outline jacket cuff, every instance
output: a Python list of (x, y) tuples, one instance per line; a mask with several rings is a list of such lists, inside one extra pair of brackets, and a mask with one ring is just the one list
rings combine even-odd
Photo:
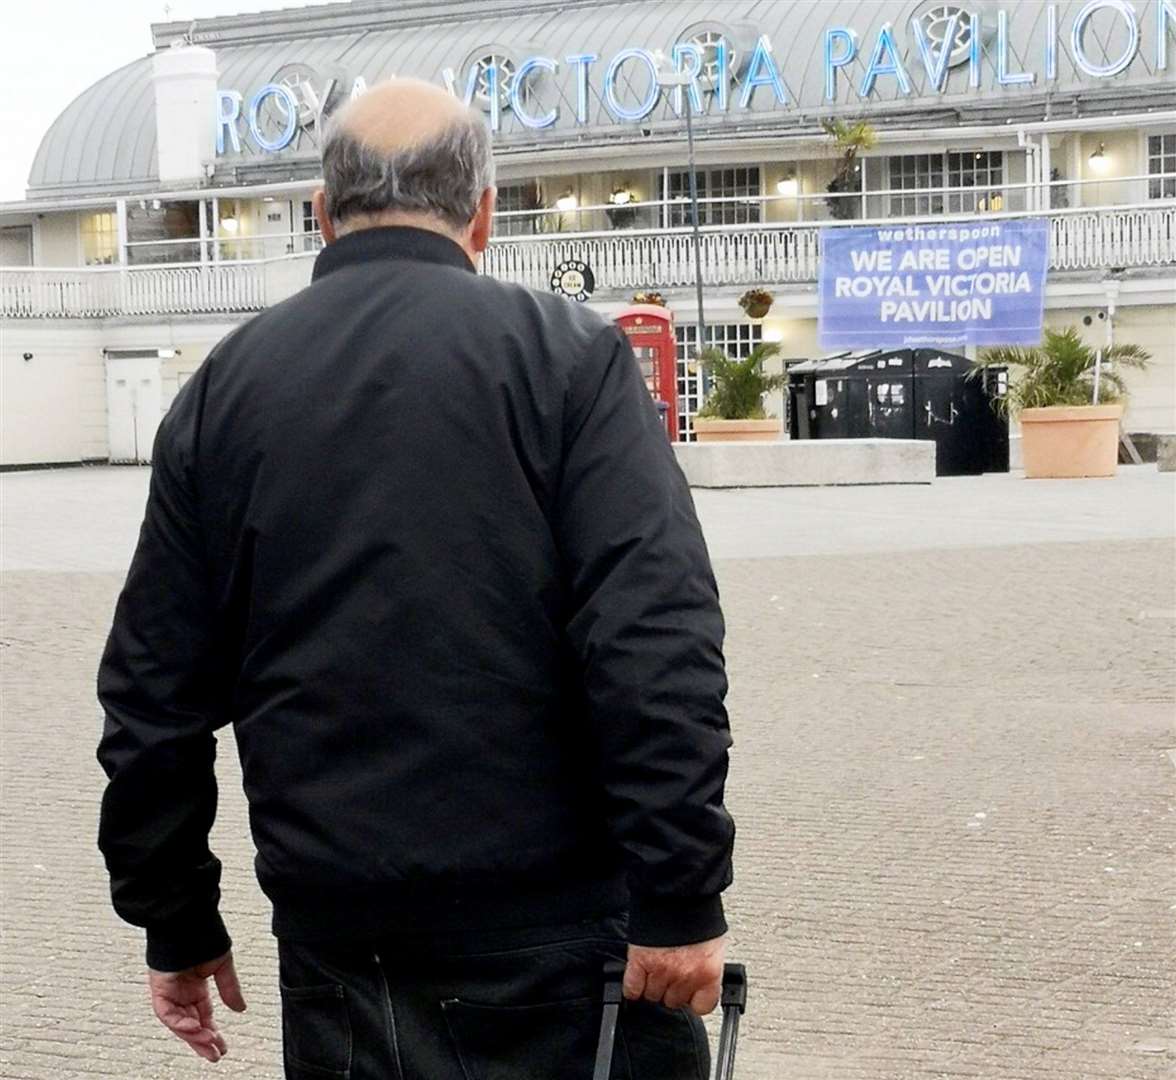
[(717, 938), (727, 931), (721, 896), (713, 896), (687, 899), (632, 896), (630, 902), (628, 939), (631, 944), (652, 947), (670, 947), (692, 944)]
[(183, 919), (147, 928), (146, 961), (149, 968), (162, 972), (181, 971), (218, 958), (230, 950), (232, 943), (219, 912), (213, 910), (202, 918), (187, 917)]

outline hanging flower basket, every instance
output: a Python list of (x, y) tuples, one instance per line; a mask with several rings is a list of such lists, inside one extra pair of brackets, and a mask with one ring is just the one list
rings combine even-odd
[(641, 291), (633, 294), (632, 301), (635, 304), (645, 304), (665, 307), (666, 303), (665, 299), (661, 293), (654, 291)]
[(773, 294), (763, 289), (750, 289), (739, 298), (738, 303), (748, 316), (753, 319), (759, 319), (765, 317), (770, 310), (774, 299)]

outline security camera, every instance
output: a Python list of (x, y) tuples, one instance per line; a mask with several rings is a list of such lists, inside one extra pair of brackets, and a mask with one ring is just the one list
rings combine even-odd
[(27, 362), (33, 360), (33, 354), (30, 352), (24, 352), (22, 355), (22, 359)]
[(651, 128), (642, 128), (641, 131), (643, 137), (650, 137), (652, 133)]

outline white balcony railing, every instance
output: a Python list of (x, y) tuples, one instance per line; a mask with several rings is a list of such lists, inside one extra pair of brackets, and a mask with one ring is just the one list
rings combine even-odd
[[(41, 268), (0, 268), (0, 315), (14, 318), (91, 318), (209, 313), (228, 314), (255, 312), (283, 300), (310, 281), (313, 253), (263, 260), (162, 266), (55, 269)], [(693, 236), (689, 228), (661, 230), (622, 230), (593, 233), (561, 233), (496, 239), (485, 254), (483, 271), (489, 275), (545, 291), (556, 266), (565, 259), (581, 259), (593, 268), (598, 297), (644, 289), (685, 287), (694, 285)], [(1045, 212), (1051, 223), (1050, 269), (1061, 271), (1176, 267), (1176, 200), (1166, 200), (1158, 204)], [(712, 226), (701, 230), (702, 279), (707, 287), (814, 283), (818, 273), (820, 224)], [(890, 217), (876, 224), (894, 227), (901, 222)], [(985, 221), (1026, 215), (985, 215)]]

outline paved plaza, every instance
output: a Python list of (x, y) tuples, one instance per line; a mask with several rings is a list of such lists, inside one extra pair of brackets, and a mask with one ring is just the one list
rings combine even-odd
[[(748, 963), (752, 988), (737, 1074), (759, 1080), (886, 1080), (980, 1076), (992, 1080), (1160, 1080), (1176, 1069), (1176, 479), (1148, 467), (1125, 468), (1114, 481), (1030, 482), (1014, 476), (945, 480), (928, 487), (697, 493), (727, 612), (734, 748), (728, 798), (738, 824), (736, 883), (729, 896), (732, 957)], [(242, 1017), (220, 1010), (230, 1055), (215, 1068), (196, 1059), (152, 1018), (145, 996), (141, 936), (112, 915), (94, 833), (103, 778), (93, 756), (101, 722), (93, 692), (96, 663), (139, 522), (147, 470), (102, 468), (2, 475), (3, 688), (0, 754), (3, 942), (0, 1077), (24, 1080), (280, 1077), (280, 1039), (275, 957), (266, 904), (257, 887), (231, 732), (221, 740), (221, 809), (212, 845), (225, 863), (224, 905), (250, 1010)]]

